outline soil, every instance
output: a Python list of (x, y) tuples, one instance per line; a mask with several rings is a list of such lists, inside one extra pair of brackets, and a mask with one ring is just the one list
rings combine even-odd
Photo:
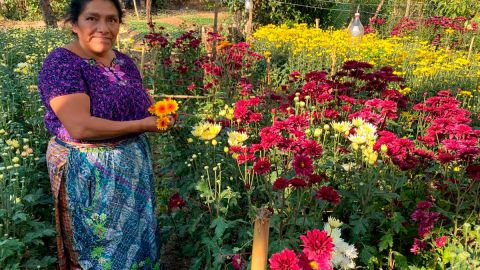
[[(156, 22), (166, 23), (178, 27), (185, 24), (188, 26), (192, 25), (192, 22), (185, 20), (181, 17), (188, 15), (188, 16), (204, 18), (213, 18), (214, 15), (213, 12), (198, 11), (188, 10), (180, 10), (176, 11), (172, 11), (172, 15), (168, 15), (164, 17), (153, 20)], [(46, 26), (43, 21), (19, 21), (0, 19), (0, 28), (41, 28)], [(219, 12), (219, 20), (220, 22), (229, 16), (228, 12)], [(57, 24), (60, 28), (64, 25), (64, 21), (58, 21)], [(135, 17), (131, 15), (130, 18), (134, 19)]]

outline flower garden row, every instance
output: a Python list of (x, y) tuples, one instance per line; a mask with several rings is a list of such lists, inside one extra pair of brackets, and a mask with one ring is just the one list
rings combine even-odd
[[(480, 264), (479, 194), (480, 190), (479, 129), (480, 91), (480, 54), (446, 47), (429, 45), (431, 41), (408, 36), (380, 38), (378, 34), (370, 34), (353, 41), (342, 31), (328, 31), (298, 26), (264, 26), (256, 32), (251, 43), (230, 44), (222, 36), (211, 34), (208, 41), (218, 43), (215, 60), (205, 53), (197, 33), (188, 31), (175, 40), (160, 32), (147, 35), (145, 41), (149, 51), (142, 63), (146, 86), (155, 94), (186, 94), (202, 98), (178, 100), (178, 126), (161, 136), (151, 136), (155, 160), (158, 186), (158, 208), (163, 230), (162, 237), (169, 249), (178, 250), (179, 260), (185, 261), (190, 269), (246, 269), (250, 265), (254, 221), (258, 209), (266, 209), (271, 213), (270, 224), (269, 269), (350, 269), (356, 267), (399, 269), (448, 266), (473, 269)], [(3, 154), (0, 158), (0, 182), (2, 189), (0, 204), (0, 267), (7, 269), (20, 265), (27, 268), (46, 267), (52, 264), (53, 236), (51, 200), (43, 155), (48, 137), (42, 126), (42, 111), (36, 90), (36, 77), (42, 60), (51, 48), (64, 44), (70, 38), (63, 32), (14, 30), (1, 33), (0, 42), (5, 56), (0, 64), (2, 98), (1, 103), (0, 142)]]
[[(164, 217), (171, 233), (186, 242), (181, 254), (192, 257), (191, 269), (216, 269), (226, 264), (236, 269), (249, 267), (252, 238), (252, 223), (259, 207), (271, 211), (269, 268), (274, 269), (348, 269), (360, 265), (370, 268), (461, 267), (477, 267), (479, 263), (479, 246), (474, 243), (479, 236), (479, 129), (479, 54), (429, 45), (429, 41), (407, 36), (382, 39), (371, 34), (354, 41), (343, 31), (327, 31), (298, 26), (266, 26), (255, 32), (251, 48), (247, 43), (231, 44), (216, 35), (210, 35), (210, 42), (217, 41), (217, 60), (200, 57), (194, 60), (181, 55), (190, 53), (196, 38), (188, 34), (171, 43), (160, 33), (147, 36), (147, 40), (157, 55), (162, 55), (149, 70), (153, 73), (200, 74), (204, 83), (201, 88), (192, 75), (184, 76), (167, 87), (179, 93), (201, 94), (209, 98), (195, 103), (194, 110), (189, 100), (181, 105), (180, 128), (174, 130), (163, 150), (172, 153), (165, 164), (172, 164), (161, 186), (175, 193), (162, 198), (169, 208)], [(341, 229), (328, 223), (322, 226), (327, 219), (343, 221)]]

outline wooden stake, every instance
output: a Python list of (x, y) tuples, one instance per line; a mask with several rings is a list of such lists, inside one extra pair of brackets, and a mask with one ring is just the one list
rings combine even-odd
[[(247, 24), (246, 34), (247, 40), (249, 40), (251, 36), (252, 29), (253, 23), (253, 6), (252, 4), (252, 8), (248, 10), (249, 14), (248, 14), (249, 16)], [(252, 1), (253, 3), (253, 0)]]
[[(214, 19), (213, 32), (216, 33), (218, 32), (218, 20), (219, 4), (219, 0), (215, 0), (214, 15)], [(212, 56), (215, 61), (216, 58), (217, 49), (216, 51), (217, 44), (217, 41), (215, 40), (213, 41), (212, 50)]]
[(369, 24), (370, 26), (374, 26), (372, 24), (372, 21), (376, 19), (378, 16), (380, 12), (382, 7), (383, 7), (385, 0), (381, 0), (378, 6), (377, 7), (377, 8), (374, 15), (370, 21)]
[(469, 61), (473, 52), (473, 48), (475, 39), (475, 36), (473, 36), (471, 42), (469, 49), (468, 58), (467, 58)]
[(258, 209), (254, 227), (254, 237), (253, 242), (252, 253), (251, 270), (265, 270), (267, 265), (268, 251), (269, 229), (269, 219), (271, 215), (270, 211), (264, 208)]
[(137, 4), (136, 0), (133, 0), (134, 8), (137, 20), (140, 20), (138, 11)]
[(408, 18), (410, 15), (410, 11), (412, 2), (411, 0), (407, 0), (405, 14), (405, 16), (403, 17)]
[(316, 28), (320, 28), (320, 19), (318, 18), (315, 19)]
[(270, 76), (271, 68), (271, 60), (270, 56), (266, 58), (267, 66), (267, 84), (270, 88), (271, 82), (271, 74)]
[(140, 69), (141, 77), (143, 78), (144, 69), (145, 55), (145, 45), (142, 46), (141, 54), (141, 58)]

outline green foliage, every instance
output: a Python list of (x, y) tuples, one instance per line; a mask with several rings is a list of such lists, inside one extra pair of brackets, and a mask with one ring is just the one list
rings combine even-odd
[[(3, 7), (0, 7), (0, 15), (8, 19), (13, 20), (42, 20), (42, 14), (40, 9), (38, 0), (5, 0), (5, 3)], [(52, 9), (58, 20), (63, 17), (70, 2), (69, 0), (56, 0), (51, 2)]]
[(441, 15), (449, 17), (455, 17), (460, 16), (470, 18), (476, 15), (480, 15), (480, 2), (476, 0), (448, 1), (450, 0), (430, 0), (434, 7), (434, 11), (437, 15)]
[(37, 92), (36, 81), (41, 64), (48, 51), (69, 40), (69, 34), (61, 31), (41, 30), (4, 30), (0, 31), (0, 99), (0, 147), (1, 151), (0, 160), (0, 269), (47, 269), (56, 261), (53, 219), (53, 205), (50, 189), (50, 185), (44, 157), (48, 138), (48, 134), (43, 127), (43, 109)]

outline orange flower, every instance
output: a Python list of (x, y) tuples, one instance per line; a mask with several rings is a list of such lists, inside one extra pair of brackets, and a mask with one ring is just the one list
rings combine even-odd
[(167, 105), (165, 101), (163, 99), (162, 101), (156, 102), (154, 106), (153, 104), (153, 114), (154, 114), (159, 117), (163, 116), (167, 114), (168, 114)]
[(166, 108), (167, 114), (175, 113), (178, 109), (178, 104), (175, 100), (168, 98), (165, 100), (164, 100)]
[(225, 48), (227, 48), (233, 45), (233, 44), (227, 41), (221, 41), (219, 45), (215, 48), (218, 50), (221, 50)]
[(168, 117), (164, 116), (165, 117), (159, 117), (161, 118), (157, 119), (157, 128), (162, 131), (163, 131), (167, 130), (168, 126), (169, 122), (170, 124), (170, 119)]

